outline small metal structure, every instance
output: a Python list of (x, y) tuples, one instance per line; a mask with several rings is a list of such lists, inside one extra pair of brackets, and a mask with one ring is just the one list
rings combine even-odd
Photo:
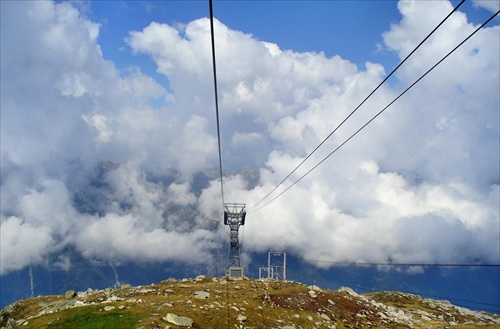
[(260, 267), (259, 270), (259, 279), (268, 279), (272, 278), (273, 274), (272, 273), (272, 268), (266, 267)]
[(268, 274), (271, 274), (267, 277), (279, 280), (286, 280), (286, 252), (268, 252)]
[[(239, 227), (245, 224), (245, 220), (246, 214), (245, 208), (246, 204), (236, 203), (224, 203), (224, 224), (230, 226), (230, 241), (228, 261), (228, 269), (237, 268), (241, 268), (240, 257), (239, 232)], [(243, 270), (241, 270), (241, 275), (243, 275)]]

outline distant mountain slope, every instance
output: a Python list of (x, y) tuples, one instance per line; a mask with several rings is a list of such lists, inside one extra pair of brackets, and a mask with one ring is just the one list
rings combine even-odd
[(208, 278), (200, 276), (193, 279), (169, 279), (156, 284), (134, 287), (127, 284), (116, 289), (90, 290), (83, 292), (68, 291), (64, 296), (51, 296), (31, 298), (9, 305), (0, 312), (0, 327), (5, 328), (124, 328), (180, 328), (184, 327), (203, 328), (402, 328), (500, 328), (500, 315), (477, 312), (453, 305), (447, 301), (440, 301), (400, 292), (379, 292), (359, 295), (349, 288), (344, 288), (334, 291), (290, 281), (282, 281), (249, 279), (229, 281), (224, 278)]

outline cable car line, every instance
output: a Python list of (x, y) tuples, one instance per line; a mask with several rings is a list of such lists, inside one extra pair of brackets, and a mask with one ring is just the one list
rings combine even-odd
[(500, 267), (500, 264), (476, 263), (469, 264), (465, 263), (404, 263), (382, 262), (360, 262), (338, 261), (325, 261), (306, 258), (305, 261), (326, 264), (330, 265), (353, 266), (353, 265), (358, 266), (400, 266), (409, 267), (413, 266), (430, 267)]
[[(467, 306), (467, 308), (481, 310), (487, 310), (495, 312), (498, 312), (500, 305), (489, 303), (456, 298), (438, 295), (432, 295), (420, 292), (410, 291), (406, 289), (402, 290), (402, 292), (418, 295), (435, 299), (464, 302), (470, 304), (482, 305), (482, 307)], [(376, 285), (367, 286), (353, 281), (348, 281), (344, 279), (332, 279), (329, 277), (319, 276), (320, 280), (324, 280), (329, 283), (333, 283), (339, 286), (343, 286), (346, 285), (353, 288), (360, 288), (366, 291), (376, 292), (394, 290), (391, 286), (392, 283), (380, 285), (380, 283), (387, 282), (386, 280), (381, 281)], [(333, 262), (308, 259), (303, 259), (304, 261), (311, 262), (317, 262), (326, 264), (339, 265), (346, 266), (344, 265), (353, 266), (375, 266), (384, 265), (383, 263), (374, 263), (344, 262)], [(439, 265), (435, 264), (418, 264), (425, 266), (458, 266), (469, 267), (471, 264), (443, 264)], [(313, 273), (306, 271), (303, 264), (300, 269), (306, 273), (308, 279), (318, 278), (317, 272), (313, 277)], [(414, 264), (409, 263), (405, 264), (401, 263), (390, 263), (385, 265), (404, 266), (414, 266)], [(477, 266), (500, 266), (500, 264), (488, 265), (490, 264), (477, 264)], [(490, 306), (495, 308), (494, 310), (484, 306)], [(306, 266), (312, 266), (309, 262)]]
[(214, 32), (213, 15), (213, 11), (212, 0), (209, 0), (210, 21), (211, 41), (212, 58), (213, 70), (214, 90), (215, 102), (216, 120), (217, 128), (218, 146), (219, 166), (219, 170), (221, 185), (221, 189), (222, 209), (224, 209), (224, 195), (223, 180), (222, 159), (221, 146), (220, 127), (219, 114), (218, 97), (216, 65), (215, 43)]
[(374, 116), (366, 123), (324, 158), (303, 175), (284, 190), (275, 197), (263, 205), (252, 212), (256, 212), (266, 206), (289, 190), (290, 188), (294, 186), (325, 161), (338, 150), (355, 136), (362, 130), (372, 122), (381, 114), (394, 103), (400, 98), (408, 91), (425, 77), (429, 73), (440, 64), (474, 35), (498, 15), (500, 11), (498, 11), (494, 14), (466, 38), (461, 42), (446, 55), (421, 76), (401, 93), (392, 101), (385, 107)]
[[(258, 211), (282, 195), (305, 177), (325, 161), (339, 149), (373, 121), (388, 108), (433, 70), (481, 29), (500, 13), (500, 11), (498, 11), (454, 48), (413, 83), (408, 87), (391, 102), (341, 144), (318, 163), (278, 195), (262, 206), (252, 212)], [(356, 111), (387, 81), (415, 52), (422, 44), (426, 42), (429, 38), (466, 0), (462, 0), (410, 53), (391, 72), (345, 119), (298, 165), (270, 192), (256, 204), (249, 209), (253, 209), (267, 198), (280, 186), (326, 142)], [(223, 210), (225, 206), (224, 195), (221, 142), (219, 112), (216, 67), (216, 59), (212, 0), (209, 0), (211, 38), (214, 90), (217, 129), (219, 164), (219, 171), (221, 182), (221, 195)], [(342, 262), (332, 262), (332, 264), (392, 266), (412, 266), (435, 267), (499, 267), (499, 264), (460, 264), (456, 263), (442, 264), (408, 263), (362, 263), (362, 264)], [(462, 300), (460, 301), (466, 302), (497, 307), (498, 305)], [(227, 301), (227, 325), (230, 326), (229, 305), (229, 299)], [(227, 297), (229, 298), (229, 286), (227, 285)]]
[(419, 47), (427, 41), (434, 32), (438, 30), (441, 25), (466, 1), (462, 0), (432, 31), (400, 62), (382, 82), (380, 82), (378, 86), (354, 109), (332, 132), (312, 151), (276, 186), (258, 202), (254, 205), (248, 209), (249, 211), (257, 206), (270, 196), (276, 189), (280, 186), (300, 167), (331, 137), (363, 104), (394, 74), (416, 51)]
[[(402, 292), (421, 296), (436, 299), (452, 301), (463, 302), (469, 304), (482, 305), (481, 307), (477, 306), (472, 306), (468, 305), (467, 308), (471, 309), (482, 310), (486, 310), (497, 312), (500, 307), (500, 304), (495, 304), (476, 301), (445, 296), (429, 294), (421, 292), (409, 291), (404, 288)], [(347, 284), (351, 287), (355, 287), (363, 289), (368, 291), (375, 292), (386, 291), (391, 289), (386, 286), (374, 286), (370, 287), (358, 284), (358, 283), (350, 281), (335, 279), (337, 280), (326, 280), (331, 283), (335, 283), (340, 286), (346, 284)], [(489, 308), (488, 306), (494, 307), (494, 309)]]

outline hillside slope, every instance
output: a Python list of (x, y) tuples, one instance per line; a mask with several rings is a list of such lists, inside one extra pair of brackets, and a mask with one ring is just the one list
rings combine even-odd
[(315, 286), (307, 286), (297, 282), (249, 279), (228, 281), (224, 278), (207, 278), (199, 276), (194, 279), (168, 279), (157, 284), (135, 287), (124, 285), (117, 289), (91, 290), (80, 292), (69, 291), (63, 296), (37, 297), (19, 301), (4, 308), (0, 313), (0, 327), (5, 328), (121, 328), (179, 328), (183, 327), (204, 328), (411, 328), (500, 328), (500, 315), (477, 312), (455, 306), (447, 301), (439, 301), (399, 292), (381, 292), (359, 295), (347, 287), (337, 291), (321, 289)]

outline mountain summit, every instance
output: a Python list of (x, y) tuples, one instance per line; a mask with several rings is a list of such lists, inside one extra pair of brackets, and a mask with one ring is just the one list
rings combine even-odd
[(225, 277), (219, 278), (207, 278), (202, 275), (192, 279), (169, 279), (156, 284), (134, 287), (127, 284), (114, 288), (76, 292), (71, 290), (60, 296), (41, 296), (18, 301), (4, 308), (0, 313), (0, 328), (115, 328), (124, 329), (129, 328), (160, 329), (189, 327), (196, 328), (338, 328), (500, 328), (500, 315), (474, 311), (453, 305), (447, 301), (424, 298), (416, 295), (392, 291), (371, 293), (360, 295), (345, 286), (336, 291), (289, 281), (261, 280), (254, 279), (229, 280)]

